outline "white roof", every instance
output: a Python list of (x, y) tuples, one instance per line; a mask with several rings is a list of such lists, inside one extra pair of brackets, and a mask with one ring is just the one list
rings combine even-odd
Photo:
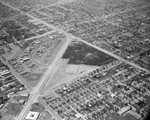
[(39, 116), (39, 112), (37, 112), (29, 111), (29, 112), (26, 117), (25, 119), (28, 120), (37, 120), (38, 116)]
[(120, 110), (118, 113), (120, 115), (121, 115), (130, 109), (130, 106), (126, 106), (128, 107), (124, 107), (121, 109)]

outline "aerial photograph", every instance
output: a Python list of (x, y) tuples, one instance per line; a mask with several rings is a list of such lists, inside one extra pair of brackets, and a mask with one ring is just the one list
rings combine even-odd
[(0, 120), (150, 120), (150, 0), (0, 0)]

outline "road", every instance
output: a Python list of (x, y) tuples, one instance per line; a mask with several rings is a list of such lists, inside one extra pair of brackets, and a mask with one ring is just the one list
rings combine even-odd
[(57, 120), (61, 120), (61, 118), (55, 113), (54, 112), (50, 107), (48, 107), (46, 103), (44, 102), (46, 101), (42, 101), (44, 100), (40, 97), (39, 96), (38, 100), (44, 107), (48, 112), (52, 114), (53, 117)]
[(135, 67), (136, 68), (147, 72), (150, 73), (150, 71), (144, 68), (143, 68), (140, 66), (130, 61), (128, 61), (124, 59), (123, 58), (116, 55), (106, 50), (91, 44), (92, 43), (89, 43), (85, 41), (80, 38), (76, 37), (78, 40), (90, 46), (103, 52), (121, 61), (125, 63)]
[(30, 94), (29, 100), (28, 101), (25, 105), (21, 112), (20, 113), (16, 118), (15, 120), (23, 120), (27, 114), (30, 109), (31, 106), (37, 99), (40, 95), (40, 92), (46, 83), (49, 79), (52, 73), (53, 69), (55, 69), (55, 65), (56, 66), (58, 61), (61, 57), (63, 53), (64, 53), (68, 46), (71, 41), (72, 38), (70, 38), (71, 36), (72, 35), (68, 34), (62, 30), (58, 28), (48, 24), (34, 17), (29, 14), (25, 13), (14, 7), (2, 1), (0, 1), (4, 4), (15, 10), (17, 10), (21, 12), (23, 14), (27, 15), (36, 20), (37, 20), (46, 25), (49, 27), (51, 27), (53, 30), (58, 31), (63, 33), (68, 37), (67, 40), (62, 48), (59, 49), (58, 53), (55, 54), (57, 54), (54, 59), (52, 64), (48, 67), (48, 70), (38, 84)]
[(3, 63), (7, 65), (10, 69), (10, 70), (14, 75), (15, 76), (17, 77), (20, 82), (21, 83), (26, 86), (26, 87), (28, 91), (32, 91), (32, 86), (29, 85), (26, 80), (23, 80), (25, 79), (21, 77), (14, 69), (4, 58), (0, 56), (0, 61), (1, 59)]
[(56, 55), (53, 62), (48, 68), (48, 70), (40, 81), (39, 83), (34, 89), (31, 93), (30, 97), (28, 101), (25, 105), (25, 106), (22, 111), (21, 111), (19, 115), (16, 119), (17, 120), (23, 120), (30, 108), (30, 107), (34, 102), (34, 100), (35, 102), (40, 95), (40, 92), (49, 79), (52, 73), (52, 72), (55, 68), (55, 67), (57, 64), (59, 60), (65, 51), (67, 47), (70, 43), (71, 41), (71, 39), (68, 35), (68, 38), (67, 38), (65, 43), (60, 49)]
[(36, 20), (37, 20), (46, 25), (57, 31), (59, 31), (65, 34), (69, 37), (67, 40), (67, 41), (64, 45), (58, 52), (58, 53), (55, 57), (53, 62), (48, 68), (48, 70), (43, 77), (39, 83), (34, 89), (31, 93), (30, 97), (28, 101), (25, 105), (25, 106), (22, 111), (21, 111), (19, 115), (15, 120), (23, 120), (26, 115), (28, 112), (31, 106), (34, 102), (35, 101), (39, 98), (40, 94), (40, 92), (51, 76), (56, 65), (62, 55), (71, 41), (69, 40), (76, 37), (79, 41), (83, 41), (82, 42), (87, 44), (88, 45), (97, 49), (113, 57), (121, 61), (137, 68), (148, 72), (150, 73), (148, 70), (146, 70), (143, 68), (133, 63), (123, 59), (123, 58), (120, 57), (108, 51), (91, 44), (92, 43), (89, 43), (79, 38), (72, 35), (73, 34), (68, 33), (65, 31), (59, 28), (55, 27), (54, 26), (47, 23), (34, 17), (27, 13), (25, 13), (14, 7), (13, 7), (10, 5), (6, 3), (2, 2), (3, 3), (16, 10), (18, 10), (23, 14), (27, 15)]
[[(132, 62), (126, 60), (108, 51), (104, 49), (98, 47), (94, 45), (92, 45), (92, 44), (85, 41), (80, 38), (75, 36), (71, 34), (66, 31), (64, 31), (64, 30), (57, 27), (49, 24), (44, 21), (41, 20), (36, 18), (31, 15), (27, 13), (25, 13), (14, 7), (4, 2), (1, 2), (6, 5), (7, 5), (13, 9), (16, 10), (20, 11), (21, 13), (27, 15), (36, 20), (39, 21), (44, 24), (48, 26), (57, 31), (59, 31), (73, 37), (74, 38), (78, 39), (78, 40), (83, 42), (84, 43), (88, 44), (88, 45), (97, 49), (111, 56), (124, 62), (137, 68), (145, 71), (149, 73), (150, 73), (150, 71), (143, 68)], [(141, 6), (141, 8), (145, 7), (148, 5), (144, 6)]]

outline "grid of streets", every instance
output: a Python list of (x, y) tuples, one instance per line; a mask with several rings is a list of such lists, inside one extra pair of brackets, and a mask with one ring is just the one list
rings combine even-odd
[[(33, 120), (33, 116), (37, 120), (108, 120), (113, 119), (118, 120), (123, 119), (134, 120), (144, 120), (148, 115), (150, 108), (150, 21), (150, 0), (144, 0), (74, 0), (34, 0), (30, 1), (22, 0), (0, 0), (0, 119), (5, 120)], [(98, 66), (94, 69), (88, 70), (76, 75), (67, 81), (62, 81), (44, 91), (44, 87), (49, 83), (51, 83), (55, 80), (52, 79), (62, 57), (73, 40), (79, 41), (114, 58), (114, 60), (106, 64)]]

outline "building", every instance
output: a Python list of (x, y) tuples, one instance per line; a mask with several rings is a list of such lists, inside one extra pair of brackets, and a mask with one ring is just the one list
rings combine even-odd
[(123, 107), (123, 108), (119, 110), (118, 114), (121, 115), (122, 115), (126, 112), (130, 110), (130, 106), (126, 106), (128, 107)]
[(26, 117), (25, 120), (37, 120), (38, 116), (39, 116), (39, 112), (37, 112), (29, 111), (29, 112)]
[(132, 115), (138, 119), (142, 118), (140, 117), (142, 116), (134, 111), (131, 110), (126, 113), (127, 114), (128, 113)]

